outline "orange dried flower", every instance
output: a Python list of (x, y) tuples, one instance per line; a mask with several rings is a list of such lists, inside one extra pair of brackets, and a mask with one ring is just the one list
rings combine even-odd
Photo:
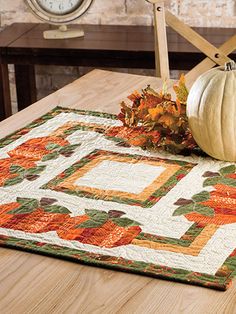
[[(178, 83), (173, 86), (173, 88), (176, 94), (176, 101), (171, 100), (171, 94), (168, 93), (166, 81), (164, 82), (162, 91), (158, 92), (154, 90), (149, 86), (142, 90), (141, 94), (136, 91), (127, 97), (133, 102), (130, 106), (124, 102), (121, 103), (121, 111), (117, 117), (123, 122), (123, 133), (121, 129), (115, 136), (126, 139), (129, 144), (149, 148), (163, 148), (169, 151), (176, 153), (182, 152), (183, 150), (197, 148), (189, 129), (186, 113), (186, 105), (188, 94), (188, 90), (185, 84), (185, 76), (182, 74)], [(139, 134), (136, 133), (138, 129)]]

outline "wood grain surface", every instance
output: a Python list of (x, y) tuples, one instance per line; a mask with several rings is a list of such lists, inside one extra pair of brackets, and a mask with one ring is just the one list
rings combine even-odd
[[(98, 268), (38, 255), (0, 247), (0, 313), (7, 314), (38, 313), (38, 314), (57, 313), (157, 313), (165, 314), (174, 313), (236, 313), (236, 284), (225, 292), (216, 291), (204, 288), (115, 271)], [(116, 113), (119, 109), (118, 103), (127, 96), (132, 90), (142, 88), (149, 84), (156, 88), (160, 87), (161, 83), (160, 79), (96, 70), (69, 85), (0, 123), (0, 132), (2, 137), (22, 126), (45, 113), (57, 105), (74, 108), (81, 108)]]

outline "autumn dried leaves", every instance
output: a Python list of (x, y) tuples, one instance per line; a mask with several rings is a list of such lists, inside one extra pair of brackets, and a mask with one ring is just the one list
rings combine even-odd
[(117, 137), (122, 136), (129, 144), (147, 149), (155, 149), (162, 148), (173, 153), (181, 153), (192, 150), (197, 147), (190, 132), (186, 112), (186, 104), (188, 95), (188, 91), (185, 84), (184, 76), (182, 75), (178, 83), (173, 86), (176, 96), (176, 101), (171, 100), (171, 96), (167, 91), (166, 85), (165, 83), (161, 92), (157, 92), (149, 86), (143, 90), (141, 94), (136, 91), (127, 98), (132, 101), (131, 105), (124, 102), (121, 103), (121, 111), (117, 117), (123, 122), (123, 131), (119, 130)]

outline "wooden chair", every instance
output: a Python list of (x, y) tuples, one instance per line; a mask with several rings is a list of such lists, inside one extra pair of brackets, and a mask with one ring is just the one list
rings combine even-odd
[(161, 0), (145, 0), (153, 5), (154, 15), (155, 43), (155, 53), (156, 75), (164, 79), (169, 79), (169, 70), (168, 51), (166, 31), (166, 24), (172, 28), (207, 56), (206, 58), (186, 74), (186, 82), (189, 88), (191, 86), (198, 76), (216, 65), (223, 65), (231, 59), (227, 55), (236, 49), (236, 34), (229, 39), (224, 44), (217, 48), (209, 42), (187, 25), (181, 21), (167, 9), (165, 7), (165, 1)]

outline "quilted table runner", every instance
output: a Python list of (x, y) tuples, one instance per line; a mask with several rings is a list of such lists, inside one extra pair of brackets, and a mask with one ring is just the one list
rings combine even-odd
[(234, 164), (217, 161), (210, 158), (194, 157), (186, 157), (158, 152), (149, 152), (136, 147), (131, 147), (122, 140), (122, 123), (113, 115), (57, 107), (52, 111), (1, 141), (0, 148), (0, 245), (48, 255), (66, 258), (88, 264), (116, 269), (223, 290), (229, 286), (236, 271), (236, 169)]

